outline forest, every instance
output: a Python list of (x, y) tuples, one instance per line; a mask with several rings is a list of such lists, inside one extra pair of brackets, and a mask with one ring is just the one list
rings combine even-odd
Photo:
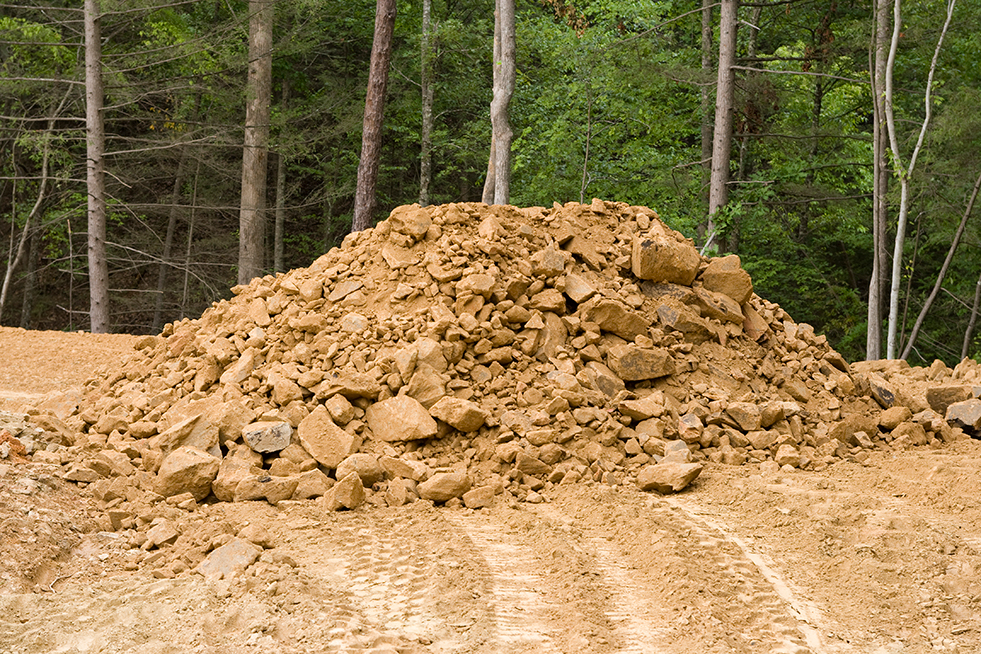
[[(166, 322), (197, 316), (241, 280), (245, 186), (258, 193), (255, 265), (261, 275), (306, 266), (349, 234), (355, 219), (372, 53), (383, 5), (395, 6), (370, 222), (382, 221), (396, 205), (481, 201), (489, 171), (496, 72), (495, 17), (509, 4), (514, 12), (514, 90), (506, 109), (511, 135), (507, 202), (523, 207), (605, 199), (650, 207), (707, 254), (736, 253), (753, 278), (756, 293), (816, 328), (848, 359), (907, 358), (912, 365), (981, 356), (975, 325), (981, 291), (981, 233), (973, 210), (981, 179), (981, 31), (981, 4), (959, 0), (399, 0), (87, 0), (0, 0), (0, 325), (39, 329), (157, 333)], [(269, 95), (257, 96), (253, 69), (260, 58), (270, 61)], [(256, 23), (267, 18), (270, 42), (257, 56)], [(244, 183), (244, 161), (254, 155), (261, 184)], [(93, 207), (101, 202), (105, 236), (93, 239)], [(101, 164), (102, 198), (91, 193), (94, 160)], [(260, 146), (250, 139), (253, 122), (269, 128)], [(92, 300), (96, 283), (107, 290), (103, 307)], [(102, 130), (101, 149), (92, 150), (95, 124)]]

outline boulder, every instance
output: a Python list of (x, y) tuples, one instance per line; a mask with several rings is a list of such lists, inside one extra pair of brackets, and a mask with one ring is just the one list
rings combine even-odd
[(966, 430), (977, 431), (981, 428), (981, 400), (974, 398), (950, 404), (946, 409), (945, 418), (948, 423)]
[(339, 427), (334, 423), (326, 407), (319, 405), (300, 422), (297, 429), (298, 438), (301, 445), (318, 463), (329, 469), (334, 469), (346, 458), (358, 450), (362, 441), (357, 435), (350, 433)]
[(232, 579), (245, 571), (261, 554), (261, 548), (242, 538), (233, 538), (232, 540), (214, 550), (195, 568), (195, 572), (210, 580)]
[(726, 295), (740, 305), (748, 301), (753, 294), (753, 285), (750, 276), (741, 266), (740, 258), (736, 254), (723, 257), (712, 258), (706, 268), (701, 272), (701, 279), (705, 289)]
[(260, 421), (245, 426), (242, 430), (242, 436), (251, 449), (260, 453), (278, 452), (289, 446), (293, 430), (289, 423), (281, 421)]
[(221, 460), (204, 451), (190, 446), (181, 446), (166, 456), (160, 467), (154, 487), (155, 492), (165, 497), (169, 497), (187, 492), (191, 493), (196, 501), (201, 501), (211, 493), (212, 483), (218, 472)]
[(471, 479), (463, 472), (439, 472), (434, 474), (428, 479), (418, 485), (418, 491), (420, 498), (438, 502), (443, 502), (460, 497), (471, 488)]
[(674, 374), (676, 366), (670, 351), (665, 348), (643, 348), (633, 345), (610, 347), (608, 358), (608, 363), (611, 370), (623, 381), (638, 381), (654, 379)]
[(364, 487), (357, 473), (351, 472), (332, 486), (328, 492), (324, 495), (322, 500), (327, 509), (333, 511), (344, 509), (355, 509), (363, 503), (366, 497)]
[(697, 275), (702, 258), (692, 244), (680, 241), (668, 234), (634, 235), (631, 259), (631, 270), (637, 278), (659, 282), (667, 282), (690, 286)]
[(346, 458), (336, 468), (335, 475), (337, 479), (342, 479), (352, 473), (357, 474), (364, 486), (369, 487), (381, 481), (384, 477), (384, 471), (375, 455), (368, 453), (355, 453)]
[(397, 396), (373, 404), (366, 410), (366, 418), (368, 425), (376, 439), (388, 442), (395, 442), (419, 440), (430, 438), (437, 434), (438, 425), (423, 405), (416, 399), (406, 396)]
[(448, 424), (454, 428), (465, 433), (474, 432), (484, 425), (489, 417), (489, 412), (474, 402), (450, 396), (445, 396), (428, 409), (431, 416)]
[(639, 488), (644, 491), (654, 490), (662, 494), (676, 493), (682, 490), (692, 483), (698, 476), (704, 467), (701, 463), (684, 463), (662, 462), (657, 464), (644, 466), (637, 475), (637, 483)]

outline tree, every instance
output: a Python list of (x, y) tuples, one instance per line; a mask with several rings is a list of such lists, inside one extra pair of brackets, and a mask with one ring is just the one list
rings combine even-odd
[(515, 90), (516, 64), (516, 25), (514, 0), (496, 0), (495, 11), (493, 97), (490, 110), (492, 129), (491, 151), (488, 176), (484, 189), (484, 202), (496, 204), (508, 204), (510, 200), (511, 152), (513, 134), (509, 123), (508, 108)]
[(106, 208), (104, 170), (105, 134), (103, 120), (103, 95), (101, 65), (101, 41), (99, 0), (85, 0), (84, 9), (85, 61), (87, 169), (88, 217), (88, 255), (90, 307), (90, 329), (92, 333), (106, 333), (109, 329), (109, 279), (106, 252)]
[(395, 0), (377, 0), (375, 25), (364, 113), (361, 156), (358, 169), (352, 232), (361, 231), (371, 226), (376, 200), (375, 189), (377, 182), (381, 152), (382, 131), (384, 119), (385, 95), (392, 48), (392, 40), (397, 9)]
[(873, 188), (872, 209), (873, 261), (868, 296), (866, 360), (880, 359), (882, 350), (882, 322), (887, 274), (887, 213), (888, 163), (886, 157), (888, 138), (884, 112), (885, 82), (889, 41), (889, 0), (875, 0), (875, 29), (873, 35), (873, 73), (871, 79), (873, 114)]
[(721, 0), (719, 50), (714, 129), (707, 234), (704, 251), (710, 250), (718, 237), (717, 233), (719, 226), (716, 221), (719, 210), (725, 206), (728, 200), (728, 191), (730, 160), (732, 140), (734, 82), (734, 70), (739, 0)]
[(249, 67), (242, 171), (238, 284), (245, 284), (253, 278), (262, 274), (264, 259), (264, 244), (268, 150), (272, 93), (272, 32), (274, 8), (273, 0), (250, 0), (249, 49)]
[(431, 184), (433, 111), (433, 102), (432, 61), (433, 55), (431, 45), (431, 0), (423, 0), (422, 13), (422, 35), (420, 49), (421, 123), (420, 140), (420, 180), (419, 203), (422, 207), (430, 204), (429, 188)]
[(948, 0), (946, 18), (931, 61), (924, 93), (925, 112), (916, 143), (910, 157), (908, 165), (904, 168), (902, 164), (903, 157), (899, 145), (894, 110), (894, 75), (896, 56), (902, 27), (901, 12), (901, 0), (894, 0), (893, 30), (886, 70), (884, 104), (884, 110), (895, 171), (899, 179), (901, 191), (892, 263), (886, 358), (893, 359), (898, 351), (897, 337), (899, 318), (899, 299), (902, 274), (903, 255), (910, 198), (910, 179), (914, 172), (919, 154), (931, 119), (933, 82), (942, 45), (951, 21), (956, 0)]

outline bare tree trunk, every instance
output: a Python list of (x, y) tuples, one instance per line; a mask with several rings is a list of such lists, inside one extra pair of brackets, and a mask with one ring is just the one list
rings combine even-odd
[[(713, 138), (712, 98), (710, 88), (707, 84), (701, 88), (701, 148), (702, 170), (702, 192), (704, 192), (705, 210), (708, 216), (708, 191), (711, 181)], [(715, 3), (711, 0), (702, 0), (701, 29), (701, 70), (706, 81), (711, 77), (713, 58), (713, 8)]]
[(508, 119), (508, 109), (515, 87), (516, 65), (515, 5), (514, 0), (497, 0), (497, 10), (500, 20), (500, 58), (495, 61), (494, 90), (491, 106), (491, 118), (495, 150), (494, 165), (495, 169), (494, 192), (494, 203), (499, 205), (508, 204), (510, 199), (511, 148), (513, 136)]
[(977, 282), (968, 326), (965, 332), (961, 352), (961, 358), (962, 360), (968, 356), (969, 347), (971, 343), (977, 320), (979, 305), (981, 302), (981, 276)]
[(976, 181), (971, 195), (960, 223), (956, 231), (947, 255), (938, 274), (936, 281), (915, 322), (901, 356), (902, 359), (906, 359), (910, 353), (924, 320), (939, 292), (950, 264), (961, 239), (981, 186), (981, 174)]
[(720, 36), (712, 162), (712, 168), (709, 198), (708, 234), (703, 251), (710, 251), (717, 238), (718, 226), (714, 218), (718, 211), (727, 203), (733, 120), (734, 76), (733, 66), (735, 61), (736, 37), (738, 25), (737, 17), (739, 0), (722, 0), (720, 16)]
[(904, 171), (901, 165), (902, 160), (896, 130), (893, 107), (893, 75), (896, 53), (901, 32), (901, 0), (894, 0), (893, 32), (886, 72), (886, 86), (884, 105), (890, 144), (901, 187), (900, 206), (893, 255), (891, 278), (889, 320), (888, 324), (886, 357), (890, 359), (894, 358), (897, 350), (897, 335), (899, 296), (902, 268), (902, 257), (909, 206), (909, 184), (931, 117), (932, 106), (931, 97), (934, 76), (942, 44), (950, 24), (956, 0), (948, 0), (946, 19), (932, 58), (925, 91), (925, 114), (916, 145), (911, 155), (909, 164)]
[[(482, 202), (489, 205), (494, 204), (494, 198), (496, 178), (496, 151), (495, 136), (492, 120), (491, 139), (487, 172), (482, 193)], [(500, 72), (497, 62), (501, 59), (501, 43), (500, 34), (501, 30), (500, 19), (500, 13), (497, 8), (497, 0), (495, 0), (495, 10), (494, 14), (495, 20), (492, 52), (493, 64), (493, 82), (492, 86), (496, 89)]]
[(180, 306), (180, 318), (184, 319), (187, 307), (189, 284), (193, 238), (197, 200), (198, 186), (201, 164), (199, 159), (195, 172), (190, 211), (188, 221), (188, 227), (187, 242), (184, 261), (183, 291)]
[(395, 0), (377, 0), (375, 25), (363, 124), (362, 149), (358, 170), (352, 232), (361, 231), (371, 226), (376, 200), (375, 192), (380, 162), (385, 96), (392, 46), (392, 39), (397, 9)]
[(431, 8), (431, 0), (423, 0), (422, 13), (421, 64), (421, 129), (420, 182), (419, 205), (428, 206), (430, 202), (429, 189), (431, 180), (433, 111), (432, 56), (430, 40), (431, 36), (430, 18)]
[(88, 259), (90, 300), (89, 305), (90, 329), (92, 333), (106, 333), (109, 329), (109, 291), (108, 268), (106, 253), (106, 213), (104, 167), (105, 136), (102, 111), (103, 103), (103, 93), (101, 73), (101, 40), (99, 0), (84, 0), (84, 15), (86, 92), (87, 190), (88, 196), (87, 255)]
[(265, 212), (266, 208), (266, 185), (272, 90), (272, 30), (274, 10), (274, 0), (250, 0), (249, 55), (249, 64), (241, 191), (239, 256), (238, 261), (238, 284), (246, 284), (253, 278), (261, 275), (264, 261)]
[(888, 254), (887, 247), (887, 217), (888, 163), (886, 158), (887, 136), (884, 111), (885, 79), (889, 38), (889, 0), (877, 0), (875, 10), (876, 20), (873, 41), (874, 48), (872, 90), (873, 102), (873, 267), (869, 287), (866, 358), (873, 361), (882, 357), (882, 321), (886, 287)]

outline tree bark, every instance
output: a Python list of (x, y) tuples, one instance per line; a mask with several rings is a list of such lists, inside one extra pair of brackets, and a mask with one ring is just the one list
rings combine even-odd
[(890, 305), (887, 335), (887, 348), (886, 357), (890, 359), (894, 358), (897, 350), (897, 330), (898, 324), (899, 290), (902, 273), (902, 257), (909, 206), (910, 181), (931, 117), (932, 108), (931, 99), (933, 81), (942, 44), (950, 24), (956, 0), (948, 0), (946, 19), (931, 61), (924, 97), (925, 114), (916, 144), (911, 155), (909, 164), (904, 171), (901, 165), (902, 160), (896, 130), (893, 106), (893, 76), (896, 54), (901, 31), (901, 0), (894, 0), (893, 30), (886, 70), (886, 90), (884, 100), (884, 105), (890, 144), (901, 187), (899, 214), (893, 252), (890, 293)]
[(907, 343), (904, 348), (900, 358), (906, 359), (910, 353), (927, 314), (939, 292), (962, 236), (976, 200), (981, 184), (981, 174), (976, 181), (971, 195), (962, 218), (956, 231), (946, 257), (938, 274), (936, 281), (919, 314), (912, 329)]
[[(490, 205), (494, 203), (494, 198), (496, 178), (496, 170), (495, 166), (496, 158), (495, 136), (492, 119), (491, 138), (487, 172), (482, 193), (482, 203)], [(492, 87), (496, 89), (499, 70), (497, 63), (501, 59), (500, 18), (500, 13), (497, 7), (497, 0), (495, 0), (495, 9), (494, 14), (495, 20), (492, 52), (493, 64), (492, 70), (493, 76)]]
[(976, 325), (979, 307), (981, 303), (981, 276), (976, 283), (975, 293), (972, 305), (969, 322), (963, 340), (961, 352), (961, 359), (967, 358), (970, 345)]
[(362, 148), (358, 169), (352, 232), (361, 231), (371, 226), (376, 202), (376, 187), (380, 161), (385, 98), (395, 19), (397, 11), (395, 0), (377, 0), (375, 24), (363, 123)]
[(101, 40), (99, 0), (85, 0), (84, 6), (86, 117), (88, 220), (87, 225), (87, 254), (89, 273), (89, 304), (90, 332), (95, 333), (107, 333), (110, 327), (109, 312), (109, 291), (108, 268), (106, 253), (106, 213), (104, 167), (105, 136), (103, 120), (103, 93), (101, 73)]
[(886, 158), (887, 136), (884, 112), (885, 79), (889, 41), (889, 0), (877, 0), (875, 9), (876, 25), (873, 40), (873, 76), (872, 80), (873, 110), (873, 266), (869, 287), (866, 360), (878, 360), (882, 354), (882, 321), (886, 287), (888, 254), (887, 247), (887, 217), (888, 163)]
[(420, 82), (421, 86), (421, 125), (420, 140), (421, 144), (420, 165), (420, 181), (419, 204), (426, 207), (430, 204), (429, 190), (432, 174), (431, 170), (432, 160), (433, 98), (432, 70), (431, 31), (430, 19), (431, 9), (431, 0), (423, 0), (422, 13), (421, 64)]
[(709, 211), (706, 242), (703, 251), (710, 251), (717, 240), (718, 225), (715, 219), (716, 214), (727, 203), (733, 120), (734, 85), (734, 69), (737, 27), (738, 0), (721, 0), (719, 52), (711, 177), (709, 196)]
[(497, 0), (497, 11), (500, 22), (500, 58), (495, 60), (494, 91), (491, 106), (491, 118), (495, 152), (494, 163), (494, 204), (508, 204), (510, 199), (511, 148), (513, 135), (509, 124), (508, 109), (515, 88), (516, 62), (515, 7), (514, 0)]
[[(708, 191), (711, 181), (713, 141), (713, 129), (712, 100), (710, 88), (707, 83), (701, 88), (701, 148), (702, 170), (702, 189), (706, 214), (708, 216)], [(702, 0), (701, 27), (701, 70), (706, 81), (711, 78), (713, 59), (713, 0)]]
[(249, 64), (241, 192), (239, 257), (238, 262), (238, 284), (246, 284), (253, 278), (261, 275), (264, 261), (264, 245), (266, 198), (266, 186), (272, 86), (272, 30), (274, 10), (274, 0), (250, 0), (249, 55)]

